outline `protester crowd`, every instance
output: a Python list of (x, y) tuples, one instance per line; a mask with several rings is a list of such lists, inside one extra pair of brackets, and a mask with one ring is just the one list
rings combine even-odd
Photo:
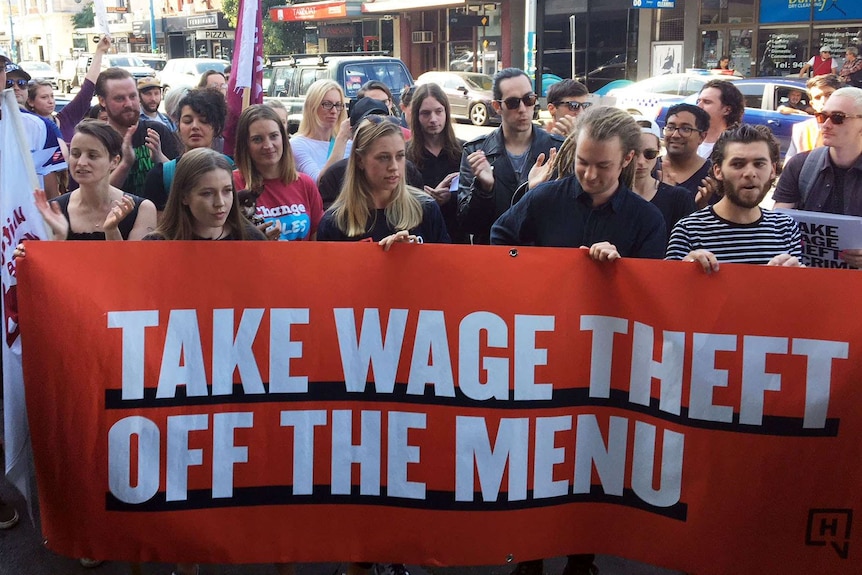
[[(233, 157), (223, 155), (227, 77), (207, 72), (196, 89), (171, 91), (172, 102), (162, 103), (162, 87), (154, 77), (136, 81), (121, 68), (99, 69), (111, 41), (101, 40), (80, 92), (59, 114), (53, 114), (53, 94), (0, 52), (3, 85), (15, 89), (42, 183), (35, 199), (56, 240), (195, 240), (376, 241), (386, 251), (395, 243), (460, 243), (583, 248), (599, 263), (629, 257), (690, 261), (715, 274), (722, 262), (801, 267), (802, 247), (799, 228), (791, 216), (759, 207), (775, 183), (776, 206), (862, 217), (862, 89), (843, 85), (862, 68), (855, 56), (842, 76), (819, 61), (810, 66), (826, 72), (809, 80), (810, 104), (791, 97), (787, 113), (812, 113), (811, 120), (795, 125), (793, 146), (783, 171), (777, 141), (767, 127), (740, 124), (745, 101), (736, 86), (718, 78), (704, 85), (697, 103), (671, 106), (665, 127), (615, 108), (592, 105), (585, 86), (569, 78), (552, 86), (547, 93), (551, 123), (543, 127), (533, 121), (538, 98), (526, 73), (511, 67), (493, 77), (493, 105), (503, 120), (500, 127), (465, 144), (454, 136), (449, 100), (437, 84), (405, 87), (399, 119), (389, 87), (369, 81), (349, 107), (338, 83), (320, 79), (309, 87), (298, 135), (288, 136), (284, 107), (267, 104), (251, 105), (238, 116)], [(596, 574), (592, 555), (571, 555), (563, 575)], [(14, 527), (19, 513), (0, 501), (0, 530)], [(842, 258), (853, 267), (862, 266), (862, 249), (843, 251)], [(541, 560), (519, 564), (518, 574), (541, 575)], [(353, 564), (350, 574), (367, 573), (372, 565)], [(196, 573), (195, 565), (180, 565), (177, 573)], [(94, 94), (100, 104), (90, 109)]]

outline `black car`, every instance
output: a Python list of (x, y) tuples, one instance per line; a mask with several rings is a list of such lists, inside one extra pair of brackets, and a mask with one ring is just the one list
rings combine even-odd
[(484, 126), (492, 123), (499, 124), (501, 119), (491, 103), (493, 99), (492, 91), (493, 81), (492, 77), (484, 74), (468, 72), (455, 72), (433, 71), (424, 73), (416, 80), (417, 84), (435, 83), (441, 87), (448, 97), (453, 118), (465, 119), (478, 126)]
[(625, 54), (618, 54), (604, 64), (589, 72), (586, 78), (582, 75), (575, 78), (578, 81), (586, 85), (589, 92), (595, 92), (610, 82), (627, 78), (627, 64)]
[(339, 84), (348, 100), (354, 100), (361, 86), (368, 81), (373, 80), (381, 81), (389, 87), (393, 95), (393, 105), (398, 106), (402, 89), (413, 84), (413, 78), (402, 60), (377, 53), (340, 53), (302, 54), (286, 56), (269, 56), (272, 62), (272, 71), (264, 100), (276, 99), (282, 102), (288, 110), (288, 127), (291, 132), (295, 132), (299, 124), (307, 90), (313, 82), (319, 79), (330, 79)]

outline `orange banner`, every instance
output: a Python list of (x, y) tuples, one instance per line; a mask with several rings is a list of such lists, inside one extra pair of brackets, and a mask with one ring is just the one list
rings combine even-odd
[(692, 263), (626, 260), (595, 263), (581, 250), (397, 244), (388, 254), (371, 244), (196, 242), (31, 242), (19, 270), (19, 293), (28, 405), (47, 546), (62, 554), (122, 560), (207, 562), (369, 561), (435, 565), (495, 564), (573, 553), (612, 554), (702, 575), (737, 573), (861, 573), (859, 513), (862, 472), (860, 350), (862, 327), (852, 306), (862, 289), (862, 274), (844, 271), (724, 265), (710, 277)]

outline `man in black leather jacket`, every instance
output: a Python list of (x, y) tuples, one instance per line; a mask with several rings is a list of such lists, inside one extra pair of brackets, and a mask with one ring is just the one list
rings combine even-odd
[(541, 153), (548, 159), (551, 148), (559, 148), (563, 141), (561, 137), (549, 134), (532, 122), (537, 99), (528, 76), (521, 69), (507, 68), (497, 73), (494, 78), (493, 91), (493, 105), (502, 118), (501, 127), (488, 134), (477, 138), (464, 145), (460, 168), (458, 196), (459, 221), (464, 232), (472, 235), (472, 244), (489, 244), (490, 230), (496, 219), (510, 207), (513, 195), (518, 186), (527, 180), (529, 172)]

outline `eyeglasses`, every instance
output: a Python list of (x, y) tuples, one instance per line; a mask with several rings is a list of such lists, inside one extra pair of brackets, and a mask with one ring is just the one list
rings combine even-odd
[(659, 149), (644, 149), (641, 153), (645, 159), (649, 160), (653, 160), (657, 157), (659, 153)]
[(862, 115), (850, 115), (839, 112), (833, 112), (831, 113), (825, 112), (814, 113), (816, 119), (819, 124), (824, 124), (827, 120), (831, 120), (834, 125), (841, 125), (849, 118), (862, 118)]
[(702, 130), (688, 126), (678, 126), (669, 124), (664, 127), (663, 132), (666, 136), (671, 136), (675, 132), (679, 132), (680, 135), (684, 137), (689, 137), (693, 132), (702, 133)]
[(567, 106), (570, 111), (576, 112), (580, 110), (585, 110), (593, 105), (592, 102), (585, 102), (570, 101), (566, 102), (558, 102), (552, 103), (557, 107)]
[(28, 81), (24, 79), (6, 79), (6, 87), (7, 89), (11, 88), (16, 85), (20, 88), (28, 88)]
[(327, 111), (331, 111), (334, 107), (339, 112), (344, 109), (344, 104), (341, 102), (324, 101), (319, 105)]
[(522, 102), (527, 108), (534, 106), (537, 101), (537, 95), (532, 92), (521, 97), (510, 97), (503, 100), (496, 100), (510, 110), (517, 110)]

